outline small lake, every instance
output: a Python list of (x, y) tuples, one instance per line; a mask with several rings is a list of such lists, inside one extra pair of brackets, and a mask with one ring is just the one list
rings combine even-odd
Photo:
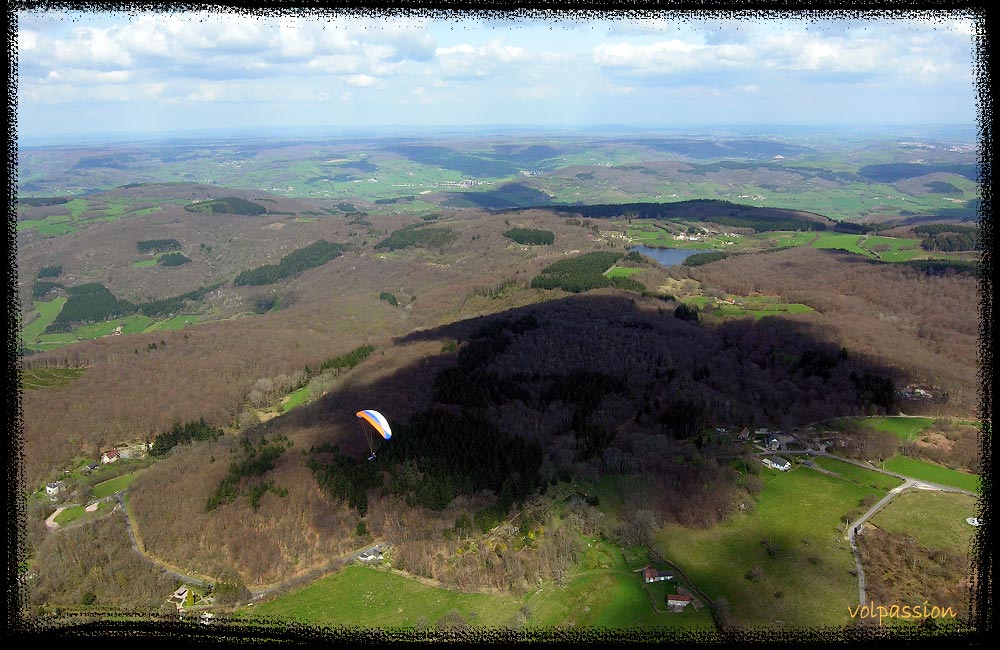
[(667, 267), (679, 264), (692, 255), (702, 253), (717, 252), (713, 250), (700, 249), (653, 248), (643, 245), (639, 245), (630, 248), (629, 252), (634, 251), (654, 259), (658, 261), (663, 266)]

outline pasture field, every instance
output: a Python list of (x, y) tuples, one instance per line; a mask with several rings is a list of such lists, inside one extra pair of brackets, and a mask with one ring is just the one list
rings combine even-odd
[(605, 276), (610, 278), (621, 277), (629, 277), (642, 271), (642, 269), (613, 266), (604, 273)]
[(821, 456), (817, 456), (809, 459), (819, 467), (836, 473), (846, 480), (852, 481), (860, 485), (886, 492), (904, 483), (901, 479), (863, 468), (848, 462)]
[(282, 402), (279, 408), (280, 412), (286, 412), (304, 404), (308, 401), (311, 387), (307, 384), (289, 394)]
[(873, 256), (865, 250), (858, 246), (858, 242), (865, 238), (863, 235), (823, 232), (812, 245), (814, 248), (843, 250), (867, 257), (872, 258)]
[(57, 214), (48, 216), (42, 219), (28, 219), (17, 222), (17, 231), (35, 230), (46, 237), (56, 237), (80, 231), (92, 223), (115, 221), (127, 216), (143, 216), (159, 210), (161, 206), (136, 207), (137, 202), (150, 203), (145, 199), (141, 200), (127, 197), (111, 197), (104, 200), (77, 198), (60, 206), (68, 211), (68, 214)]
[(919, 438), (924, 429), (932, 425), (934, 421), (932, 418), (920, 417), (905, 417), (884, 416), (864, 418), (863, 422), (867, 425), (878, 430), (892, 433), (904, 441), (911, 441)]
[(102, 499), (123, 490), (129, 486), (138, 475), (138, 472), (130, 472), (132, 473), (122, 475), (112, 479), (95, 484), (91, 489), (93, 497), (98, 499)]
[[(920, 247), (920, 240), (915, 239), (899, 238), (875, 235), (867, 238), (864, 243), (865, 248), (876, 253), (880, 259), (890, 262), (896, 262), (905, 261), (927, 255)], [(876, 251), (875, 247), (889, 247), (887, 251)]]
[(201, 316), (197, 315), (193, 315), (181, 314), (165, 320), (152, 323), (142, 330), (144, 332), (149, 332), (163, 330), (177, 330), (182, 329), (186, 326), (194, 324), (200, 320)]
[(955, 470), (933, 463), (901, 455), (897, 455), (885, 461), (884, 466), (886, 470), (915, 478), (962, 489), (972, 492), (979, 493), (979, 476)]
[(52, 387), (65, 386), (77, 378), (84, 372), (86, 368), (43, 368), (22, 370), (20, 377), (20, 386), (22, 390), (39, 389)]
[(93, 512), (86, 512), (86, 505), (77, 505), (67, 508), (55, 517), (54, 521), (60, 525), (66, 525), (87, 515), (93, 515), (107, 509), (113, 507), (113, 504), (103, 501), (98, 504), (97, 509)]
[(153, 321), (150, 317), (139, 315), (133, 315), (125, 317), (94, 324), (90, 325), (82, 325), (76, 328), (73, 334), (77, 337), (84, 339), (92, 339), (110, 335), (120, 326), (123, 334), (137, 333), (145, 330)]
[[(681, 567), (694, 583), (713, 599), (723, 596), (728, 600), (735, 622), (742, 625), (769, 625), (776, 621), (795, 626), (842, 625), (849, 622), (847, 606), (857, 606), (857, 578), (853, 575), (854, 561), (841, 518), (849, 511), (857, 508), (865, 497), (883, 495), (882, 491), (799, 467), (786, 472), (762, 469), (764, 486), (750, 512), (739, 512), (723, 523), (708, 529), (695, 529), (670, 523), (655, 534), (655, 539), (662, 553)], [(764, 542), (771, 544), (772, 554)]]
[(71, 332), (52, 334), (43, 334), (44, 330), (56, 317), (66, 302), (66, 298), (60, 297), (48, 302), (35, 302), (34, 306), (41, 316), (22, 330), (22, 335), (25, 346), (33, 349), (48, 350), (66, 346), (81, 340), (88, 340), (110, 335), (120, 326), (123, 334), (128, 334), (161, 330), (177, 330), (197, 322), (201, 317), (197, 315), (180, 315), (161, 321), (155, 321), (149, 317), (138, 314), (92, 324), (79, 326)]
[(939, 550), (957, 554), (968, 553), (975, 529), (965, 519), (976, 516), (976, 498), (969, 495), (921, 490), (911, 490), (897, 496), (877, 513), (871, 520), (874, 525), (889, 532), (901, 533), (914, 537), (920, 545), (928, 549)]
[(39, 313), (39, 317), (27, 326), (22, 329), (22, 336), (25, 343), (37, 340), (48, 326), (53, 322), (60, 312), (68, 299), (64, 297), (59, 297), (47, 302), (38, 301), (34, 302), (33, 309)]
[[(640, 574), (634, 570), (645, 565), (644, 554), (634, 553), (632, 561), (627, 564), (619, 548), (597, 538), (583, 538), (584, 549), (576, 574), (562, 587), (546, 581), (538, 589), (522, 595), (510, 594), (463, 593), (429, 585), (401, 574), (362, 565), (349, 565), (339, 572), (325, 577), (298, 591), (243, 611), (245, 615), (273, 616), (320, 625), (360, 625), (366, 627), (411, 627), (420, 622), (434, 623), (446, 613), (457, 610), (471, 625), (487, 627), (513, 625), (523, 607), (528, 614), (526, 625), (544, 627), (565, 625), (621, 628), (634, 627), (679, 626), (714, 627), (707, 607), (696, 611), (690, 606), (682, 613), (658, 613), (654, 610)], [(661, 610), (665, 610), (664, 596), (677, 585), (661, 583), (650, 589)]]

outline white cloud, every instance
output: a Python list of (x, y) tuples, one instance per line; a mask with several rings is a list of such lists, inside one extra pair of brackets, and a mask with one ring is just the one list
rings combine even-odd
[(363, 74), (359, 74), (357, 75), (353, 75), (347, 78), (346, 81), (349, 85), (357, 87), (366, 87), (374, 85), (378, 82), (378, 78)]
[(52, 54), (57, 61), (77, 64), (110, 65), (117, 67), (126, 67), (131, 65), (133, 59), (127, 49), (110, 34), (108, 29), (82, 27), (77, 30), (72, 40), (56, 40), (52, 46)]
[(466, 44), (437, 49), (435, 53), (443, 76), (450, 78), (485, 78), (511, 65), (523, 63), (528, 60), (528, 53), (522, 48), (503, 44), (503, 39), (498, 39), (481, 46)]
[(746, 67), (752, 63), (753, 51), (748, 46), (734, 44), (709, 46), (676, 39), (645, 45), (639, 45), (628, 43), (603, 44), (593, 48), (592, 61), (600, 66), (636, 74), (658, 74), (682, 72), (718, 67)]

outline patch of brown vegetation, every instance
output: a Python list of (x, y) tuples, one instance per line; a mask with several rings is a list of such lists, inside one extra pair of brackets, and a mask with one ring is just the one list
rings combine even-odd
[(960, 555), (921, 547), (911, 538), (903, 534), (886, 532), (868, 523), (858, 539), (858, 546), (866, 578), (867, 597), (877, 605), (923, 606), (926, 600), (929, 606), (950, 607), (962, 618), (968, 611), (968, 585), (969, 557), (965, 554)]

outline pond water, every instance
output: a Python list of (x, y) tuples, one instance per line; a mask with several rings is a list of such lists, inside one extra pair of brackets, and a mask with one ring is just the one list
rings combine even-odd
[(641, 254), (657, 260), (661, 265), (667, 267), (682, 263), (686, 259), (692, 255), (702, 253), (717, 252), (713, 250), (701, 249), (696, 249), (656, 248), (643, 245), (639, 245), (630, 248), (629, 252), (635, 251)]

